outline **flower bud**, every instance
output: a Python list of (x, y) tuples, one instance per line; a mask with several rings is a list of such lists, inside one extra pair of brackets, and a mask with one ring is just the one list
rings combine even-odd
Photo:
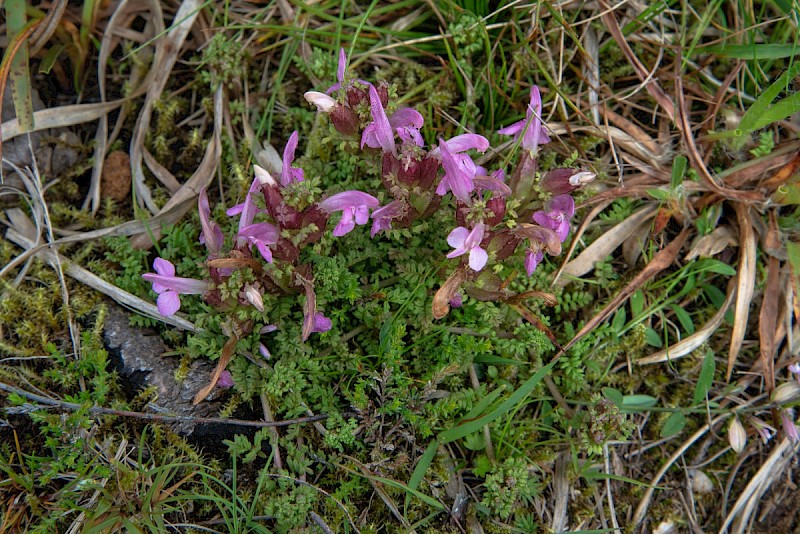
[(228, 370), (223, 370), (220, 374), (217, 381), (216, 386), (222, 389), (226, 389), (231, 388), (234, 384), (231, 374)]
[(263, 301), (262, 296), (258, 290), (252, 285), (246, 285), (244, 292), (245, 297), (249, 303), (255, 307), (259, 311), (263, 313), (264, 309)]
[(771, 402), (778, 404), (784, 404), (794, 400), (800, 397), (800, 386), (797, 382), (791, 381), (780, 384), (772, 393), (771, 398)]
[(794, 412), (790, 409), (781, 409), (780, 414), (782, 428), (786, 437), (793, 443), (800, 441), (800, 435), (794, 421)]
[(343, 135), (347, 136), (356, 134), (359, 130), (359, 120), (357, 115), (351, 108), (341, 105), (336, 105), (330, 113), (330, 119), (337, 131)]
[(309, 103), (317, 107), (318, 111), (325, 113), (330, 113), (336, 105), (336, 100), (324, 93), (313, 91), (307, 91), (303, 96)]
[(746, 430), (738, 418), (734, 416), (728, 429), (728, 439), (732, 448), (735, 452), (740, 453), (743, 451), (746, 444), (747, 438)]

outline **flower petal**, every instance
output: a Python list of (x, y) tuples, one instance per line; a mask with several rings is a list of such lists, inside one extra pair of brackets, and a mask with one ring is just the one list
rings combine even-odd
[(424, 120), (421, 114), (413, 108), (401, 108), (396, 110), (388, 120), (391, 127), (395, 129), (402, 127), (412, 127), (416, 129), (423, 128)]
[(167, 290), (158, 295), (157, 301), (157, 307), (160, 314), (165, 317), (174, 315), (180, 308), (181, 302), (178, 293), (172, 290)]
[(468, 229), (463, 227), (457, 227), (451, 231), (447, 237), (447, 242), (451, 247), (455, 248), (459, 248), (463, 246), (466, 240), (470, 233)]
[(548, 206), (551, 211), (558, 211), (563, 212), (567, 219), (571, 218), (574, 214), (575, 210), (575, 205), (574, 200), (571, 195), (564, 194), (553, 197), (549, 202)]
[(349, 190), (333, 195), (322, 201), (318, 204), (321, 209), (329, 213), (342, 210), (348, 207), (352, 207), (364, 205), (370, 208), (377, 208), (380, 204), (377, 198), (357, 190)]
[(476, 246), (470, 250), (469, 261), (469, 265), (472, 270), (476, 271), (480, 271), (486, 264), (488, 260), (488, 255), (487, 251), (480, 247)]
[[(380, 98), (374, 86), (370, 83), (369, 91), (371, 116), (375, 125), (374, 134), (377, 143), (384, 152), (391, 153), (396, 155), (396, 146), (394, 140), (394, 133), (381, 103)], [(362, 136), (362, 148), (364, 144), (364, 139)]]
[(166, 277), (170, 277), (175, 276), (175, 267), (170, 261), (157, 257), (154, 261), (153, 265), (154, 269), (158, 274)]

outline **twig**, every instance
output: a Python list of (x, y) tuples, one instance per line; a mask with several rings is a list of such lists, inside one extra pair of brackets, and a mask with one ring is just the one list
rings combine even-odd
[[(227, 424), (236, 426), (259, 427), (281, 427), (296, 424), (301, 424), (323, 420), (329, 416), (322, 414), (308, 417), (266, 422), (214, 417), (200, 417), (156, 414), (118, 410), (96, 406), (88, 407), (88, 413), (117, 416), (172, 423), (177, 422)], [(80, 404), (63, 401), (46, 397), (25, 391), (7, 384), (0, 382), (0, 390), (19, 395), (31, 401), (40, 403), (48, 406), (75, 411), (87, 408)]]

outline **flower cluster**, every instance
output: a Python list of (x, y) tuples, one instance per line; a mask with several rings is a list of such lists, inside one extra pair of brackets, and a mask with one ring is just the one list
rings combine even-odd
[[(336, 83), (324, 92), (307, 91), (305, 99), (328, 117), (341, 137), (355, 139), (367, 158), (375, 158), (383, 187), (380, 191), (351, 190), (318, 196), (306, 183), (305, 170), (295, 165), (295, 156), (300, 139), (297, 131), (291, 134), (284, 149), (280, 174), (275, 176), (255, 165), (254, 179), (243, 202), (226, 210), (227, 216), (238, 217), (238, 229), (228, 248), (219, 224), (211, 220), (211, 212), (205, 190), (199, 194), (198, 207), (202, 230), (199, 240), (207, 246), (209, 279), (200, 281), (176, 277), (174, 265), (162, 258), (155, 259), (154, 272), (144, 275), (158, 295), (158, 309), (163, 316), (176, 313), (180, 307), (179, 294), (203, 294), (206, 301), (221, 310), (237, 305), (251, 306), (264, 313), (264, 294), (298, 294), (305, 297), (302, 337), (329, 330), (333, 323), (317, 308), (312, 265), (303, 262), (300, 250), (319, 241), (332, 223), (332, 235), (339, 239), (371, 221), (372, 238), (397, 227), (407, 227), (441, 209), (451, 209), (453, 225), (441, 237), (453, 249), (445, 257), (458, 260), (458, 283), (450, 284), (452, 305), (461, 305), (461, 290), (487, 271), (486, 267), (504, 261), (516, 253), (524, 254), (525, 269), (530, 276), (547, 255), (559, 255), (576, 208), (570, 193), (594, 179), (593, 172), (568, 167), (539, 173), (537, 158), (540, 147), (551, 140), (542, 117), (542, 100), (539, 88), (533, 85), (524, 119), (499, 130), (499, 134), (512, 136), (521, 148), (521, 159), (507, 180), (503, 169), (488, 170), (476, 162), (473, 155), (490, 150), (489, 140), (481, 135), (466, 132), (448, 139), (438, 138), (432, 146), (426, 146), (421, 131), (425, 123), (421, 114), (412, 108), (390, 106), (389, 86), (347, 77), (347, 58), (341, 50)], [(238, 268), (249, 267), (256, 278), (247, 280), (237, 295), (220, 291)], [(237, 324), (239, 330), (270, 332), (275, 325)], [(262, 343), (260, 351), (266, 358), (270, 353)], [(508, 209), (509, 199), (515, 199), (514, 210)]]

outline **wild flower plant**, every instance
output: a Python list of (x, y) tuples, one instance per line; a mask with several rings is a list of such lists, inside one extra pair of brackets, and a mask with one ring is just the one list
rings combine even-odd
[[(164, 316), (176, 313), (180, 305), (178, 293), (203, 293), (207, 303), (224, 312), (238, 305), (251, 306), (263, 312), (263, 293), (305, 295), (302, 338), (331, 329), (331, 320), (316, 307), (313, 265), (303, 262), (301, 250), (319, 241), (326, 231), (339, 238), (372, 221), (370, 236), (376, 240), (389, 229), (409, 227), (443, 209), (451, 214), (452, 227), (442, 229), (441, 238), (454, 249), (445, 256), (454, 260), (452, 274), (442, 288), (444, 302), (459, 307), (463, 288), (468, 291), (482, 276), (493, 277), (490, 267), (522, 253), (527, 274), (531, 275), (546, 255), (558, 255), (568, 235), (575, 205), (570, 193), (592, 180), (595, 174), (582, 169), (558, 168), (541, 175), (538, 166), (539, 149), (551, 140), (541, 116), (542, 104), (539, 88), (533, 85), (525, 118), (497, 132), (512, 137), (521, 147), (521, 157), (507, 184), (503, 169), (488, 170), (475, 162), (472, 155), (490, 150), (488, 138), (474, 133), (464, 133), (448, 139), (439, 138), (434, 146), (426, 148), (421, 131), (425, 123), (421, 114), (412, 108), (399, 108), (390, 113), (389, 88), (385, 83), (374, 84), (346, 76), (346, 55), (341, 50), (336, 83), (325, 92), (305, 92), (305, 99), (328, 117), (342, 138), (359, 138), (363, 157), (379, 165), (382, 191), (351, 190), (319, 196), (306, 186), (304, 169), (294, 166), (299, 133), (293, 132), (284, 149), (280, 174), (277, 178), (255, 165), (254, 178), (244, 202), (227, 210), (228, 216), (239, 217), (238, 230), (227, 248), (219, 225), (212, 220), (205, 190), (199, 194), (198, 207), (202, 229), (200, 240), (208, 249), (208, 280), (198, 281), (175, 277), (174, 266), (160, 257), (154, 261), (155, 274), (144, 275), (159, 295), (159, 310)], [(270, 332), (274, 326), (241, 320), (231, 329), (241, 336), (255, 331)], [(244, 277), (239, 292), (229, 290), (234, 271), (249, 268), (255, 277)], [(258, 351), (266, 357), (270, 353), (262, 343)], [(378, 197), (389, 199), (382, 207)], [(433, 313), (440, 318), (446, 311)]]

